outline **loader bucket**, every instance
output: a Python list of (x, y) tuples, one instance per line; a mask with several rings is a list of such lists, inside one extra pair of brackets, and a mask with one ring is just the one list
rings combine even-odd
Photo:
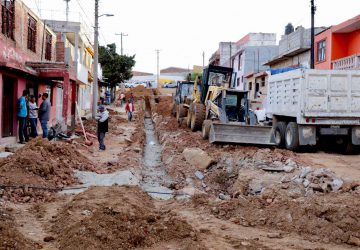
[(209, 139), (210, 143), (233, 143), (244, 144), (267, 145), (275, 145), (271, 142), (272, 130), (272, 126), (255, 126), (235, 124), (213, 123), (210, 128)]

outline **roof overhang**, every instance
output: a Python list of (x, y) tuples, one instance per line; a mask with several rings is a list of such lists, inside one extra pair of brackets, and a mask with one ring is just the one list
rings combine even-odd
[(360, 30), (360, 15), (358, 16), (353, 18), (336, 26), (333, 27), (333, 33), (349, 33), (353, 32), (357, 30)]

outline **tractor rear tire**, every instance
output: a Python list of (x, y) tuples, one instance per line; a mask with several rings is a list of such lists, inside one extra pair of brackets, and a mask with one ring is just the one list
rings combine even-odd
[(191, 130), (194, 132), (201, 129), (202, 127), (203, 122), (205, 119), (205, 115), (206, 111), (205, 109), (205, 105), (198, 103), (197, 102), (194, 106), (193, 111), (191, 115)]
[(191, 121), (192, 115), (193, 105), (195, 104), (191, 104), (189, 107), (188, 111), (187, 116), (186, 124), (189, 129), (191, 126)]
[(212, 121), (210, 120), (206, 120), (203, 122), (202, 129), (202, 138), (205, 140), (209, 139), (210, 127), (211, 129)]
[(176, 110), (176, 118), (177, 122), (180, 122), (182, 118), (186, 117), (187, 111), (186, 107), (182, 104), (178, 104), (180, 105), (177, 105)]
[(176, 117), (177, 116), (176, 111), (176, 107), (177, 109), (176, 104), (177, 103), (173, 103), (172, 109), (172, 113), (173, 117)]
[(275, 143), (277, 147), (282, 148), (286, 147), (285, 146), (285, 136), (286, 128), (287, 126), (285, 122), (279, 121), (281, 122), (277, 122), (274, 132)]

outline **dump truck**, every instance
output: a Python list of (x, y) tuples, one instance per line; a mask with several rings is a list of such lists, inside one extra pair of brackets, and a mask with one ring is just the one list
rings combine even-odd
[(338, 144), (345, 145), (346, 151), (350, 151), (354, 145), (360, 145), (360, 70), (321, 70), (299, 69), (270, 76), (268, 80), (267, 108), (266, 112), (272, 121), (272, 126), (255, 126), (219, 122), (212, 122), (209, 131), (209, 139), (210, 143), (221, 142), (272, 145), (291, 150), (297, 150), (301, 146), (309, 145), (314, 146), (324, 137), (333, 139)]

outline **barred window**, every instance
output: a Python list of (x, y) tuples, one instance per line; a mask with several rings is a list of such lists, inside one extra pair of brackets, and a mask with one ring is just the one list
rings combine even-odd
[(321, 62), (326, 60), (326, 40), (321, 40), (323, 41), (318, 42), (317, 46), (317, 50), (318, 62)]
[(46, 42), (45, 55), (45, 59), (50, 61), (51, 60), (52, 50), (52, 35), (48, 32), (46, 32)]
[(1, 0), (2, 14), (1, 12), (2, 20), (2, 33), (6, 36), (14, 40), (15, 19), (15, 0)]
[(36, 42), (37, 22), (33, 17), (29, 15), (28, 18), (28, 31), (27, 48), (30, 50), (34, 52), (36, 52)]

